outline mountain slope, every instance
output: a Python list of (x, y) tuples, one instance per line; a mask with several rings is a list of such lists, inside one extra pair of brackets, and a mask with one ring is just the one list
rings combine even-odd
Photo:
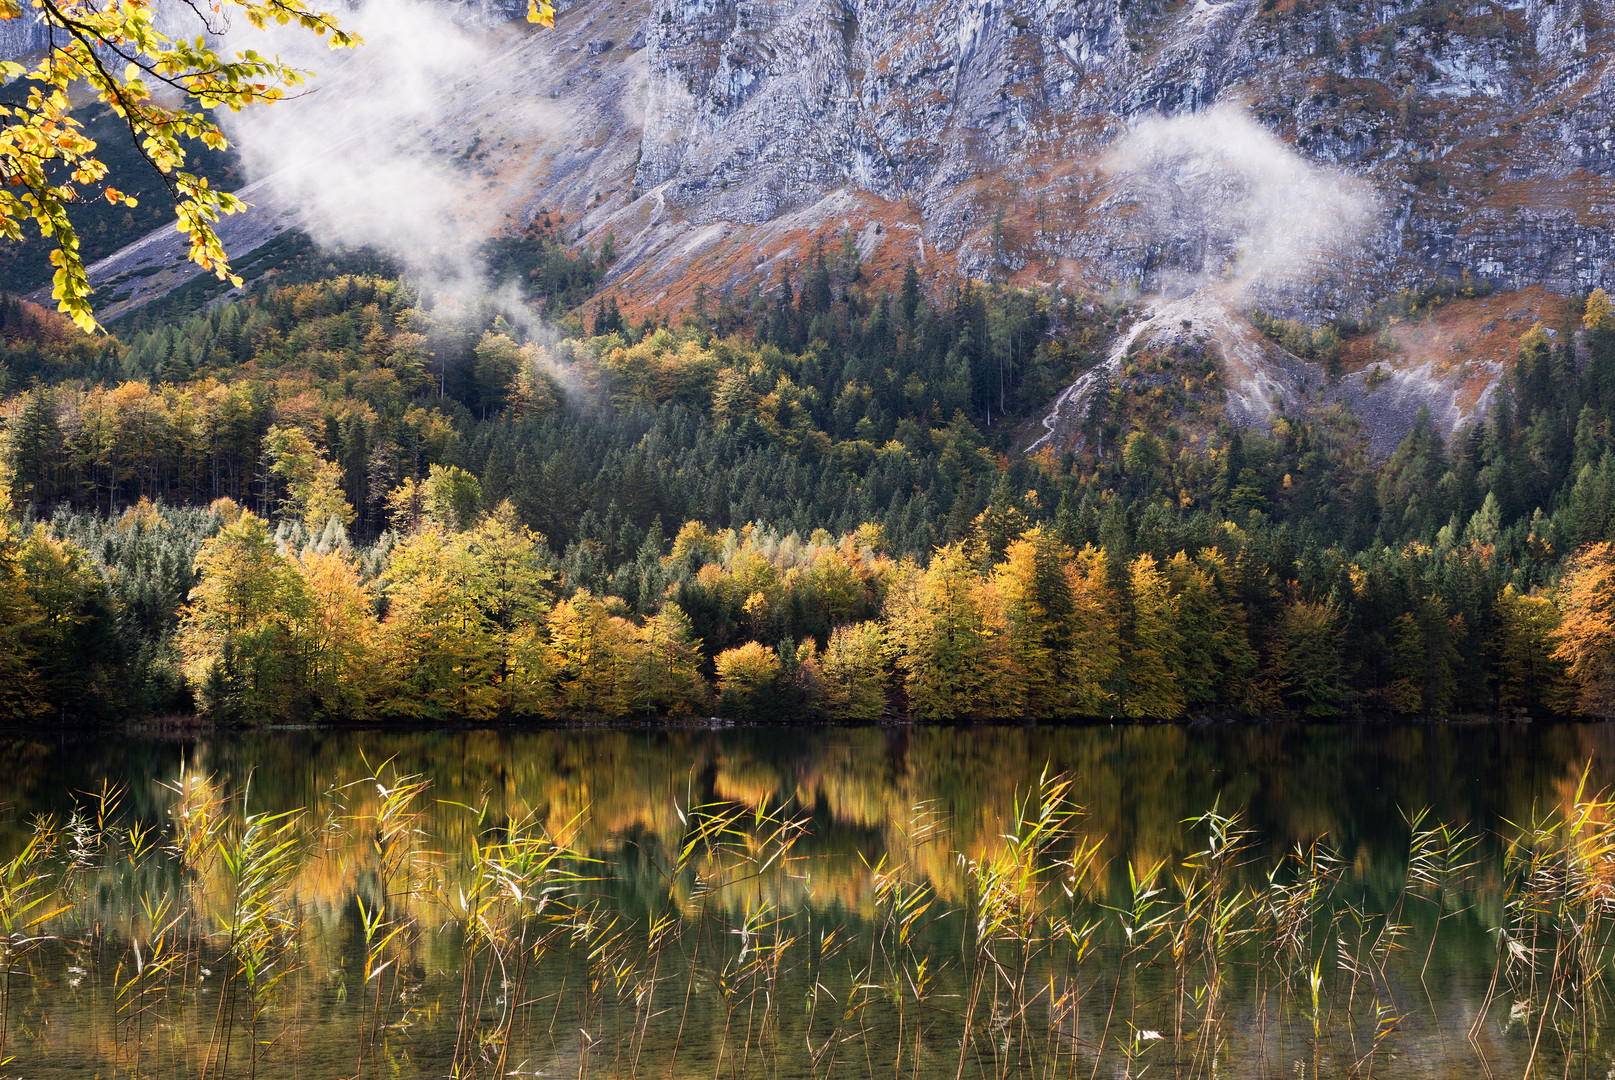
[[(226, 226), (227, 245), (240, 259), (291, 226), (358, 242), (394, 242), (428, 251), (415, 270), (463, 283), (475, 241), (547, 211), (579, 245), (612, 242), (617, 255), (604, 282), (632, 317), (796, 276), (816, 244), (849, 235), (871, 279), (893, 285), (911, 258), (933, 284), (960, 276), (1121, 296), (1152, 295), (1145, 323), (1180, 338), (1208, 333), (1226, 368), (1232, 420), (1263, 424), (1279, 400), (1345, 401), (1366, 418), (1383, 453), (1425, 405), (1448, 431), (1482, 411), (1504, 360), (1455, 363), (1406, 349), (1354, 366), (1339, 383), (1261, 343), (1238, 313), (1256, 306), (1310, 320), (1362, 313), (1383, 297), (1445, 277), (1566, 295), (1608, 282), (1615, 205), (1615, 85), (1604, 4), (1403, 2), (1376, 5), (1288, 0), (1124, 4), (1117, 0), (977, 0), (955, 5), (912, 0), (605, 0), (564, 10), (554, 31), (528, 30), (496, 5), (444, 6), (477, 62), (411, 71), (429, 82), (418, 103), (353, 111), (398, 75), (384, 48), (324, 67), (320, 93), (282, 108), (291, 127), (316, 134), (294, 154), (253, 152), (253, 129), (243, 133), (254, 210)], [(173, 234), (158, 234), (94, 267), (111, 318), (188, 280)], [(362, 193), (332, 197), (331, 167)], [(355, 229), (356, 209), (381, 205), (376, 223)]]

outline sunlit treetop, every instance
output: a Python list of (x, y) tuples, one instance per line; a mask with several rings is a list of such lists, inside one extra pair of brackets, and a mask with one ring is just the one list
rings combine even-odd
[[(30, 222), (55, 243), (53, 296), (61, 310), (86, 330), (95, 328), (89, 283), (67, 207), (98, 198), (133, 206), (135, 198), (107, 183), (107, 168), (72, 110), (70, 94), (87, 88), (123, 121), (141, 154), (163, 177), (175, 204), (176, 228), (189, 238), (189, 258), (207, 271), (238, 285), (215, 227), (220, 217), (246, 208), (241, 198), (210, 186), (208, 179), (187, 171), (186, 141), (194, 140), (211, 149), (223, 149), (228, 142), (208, 111), (278, 102), (314, 74), (249, 49), (229, 53), (212, 45), (238, 18), (261, 30), (272, 23), (297, 27), (327, 40), (332, 49), (357, 47), (363, 40), (326, 12), (294, 0), (184, 0), (196, 14), (200, 34), (190, 41), (158, 30), (156, 0), (30, 0), (48, 30), (49, 48), (32, 68), (18, 61), (0, 61), (0, 77), (20, 90), (19, 100), (0, 109), (0, 236), (21, 241)], [(528, 20), (552, 26), (555, 8), (546, 0), (530, 0)], [(24, 16), (20, 0), (0, 0), (0, 21)]]

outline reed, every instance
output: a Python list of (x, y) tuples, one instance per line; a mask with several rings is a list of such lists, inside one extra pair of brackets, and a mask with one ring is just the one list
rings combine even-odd
[(585, 820), (434, 801), (430, 783), (387, 762), (299, 807), (261, 807), (249, 779), (239, 792), (187, 767), (168, 785), (169, 813), (162, 829), (135, 819), (126, 793), (109, 786), (82, 796), (71, 814), (28, 821), (0, 878), (0, 1055), (37, 1072), (51, 1015), (107, 1003), (88, 1023), (107, 1076), (303, 1076), (329, 1057), (316, 1043), (340, 1028), (354, 1076), (746, 1077), (1028, 1078), (1265, 1075), (1372, 1077), (1404, 1053), (1423, 1000), (1435, 1025), (1452, 1022), (1431, 988), (1438, 938), (1490, 929), (1496, 962), (1473, 1021), (1459, 1025), (1479, 1063), (1506, 1060), (1517, 1075), (1566, 1075), (1603, 1058), (1615, 930), (1615, 803), (1584, 791), (1494, 838), (1411, 811), (1401, 875), (1369, 889), (1324, 836), (1270, 856), (1239, 815), (1215, 806), (1182, 822), (1178, 856), (1111, 861), (1064, 777), (1047, 773), (1015, 799), (995, 840), (967, 853), (935, 805), (921, 804), (892, 826), (884, 856), (815, 850), (809, 812), (789, 799), (687, 800), (672, 831), (636, 840), (649, 888), (612, 877), (602, 855), (573, 845)]

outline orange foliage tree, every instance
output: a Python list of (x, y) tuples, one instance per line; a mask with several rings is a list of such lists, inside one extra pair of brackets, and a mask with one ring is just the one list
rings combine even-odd
[(1551, 657), (1565, 665), (1566, 672), (1576, 691), (1578, 709), (1587, 715), (1605, 717), (1615, 715), (1615, 544), (1606, 541), (1586, 546), (1571, 559), (1559, 586), (1560, 625), (1550, 633), (1556, 645)]

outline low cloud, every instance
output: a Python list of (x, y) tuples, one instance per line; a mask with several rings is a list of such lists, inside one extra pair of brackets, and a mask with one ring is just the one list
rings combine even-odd
[(1213, 286), (1233, 297), (1291, 290), (1317, 280), (1353, 257), (1380, 212), (1369, 185), (1353, 176), (1311, 163), (1233, 104), (1221, 104), (1200, 113), (1143, 119), (1118, 141), (1103, 160), (1116, 191), (1108, 203), (1129, 243), (1145, 248), (1148, 268), (1164, 292), (1178, 295)]
[[(301, 226), (320, 243), (374, 247), (394, 254), (423, 288), (464, 299), (485, 298), (485, 271), (476, 255), (482, 243), (503, 225), (510, 207), (501, 205), (471, 151), (476, 125), (468, 118), (472, 104), (506, 88), (480, 84), (499, 77), (488, 66), (493, 46), (487, 33), (451, 17), (462, 6), (414, 0), (366, 0), (341, 14), (342, 23), (362, 33), (366, 44), (354, 51), (333, 51), (304, 30), (273, 27), (266, 31), (238, 28), (225, 41), (231, 49), (255, 48), (317, 73), (304, 94), (225, 118), (226, 131), (240, 152), (249, 179), (263, 180), (275, 205), (290, 209)], [(545, 111), (525, 102), (500, 116), (502, 126), (535, 147), (554, 126)]]

